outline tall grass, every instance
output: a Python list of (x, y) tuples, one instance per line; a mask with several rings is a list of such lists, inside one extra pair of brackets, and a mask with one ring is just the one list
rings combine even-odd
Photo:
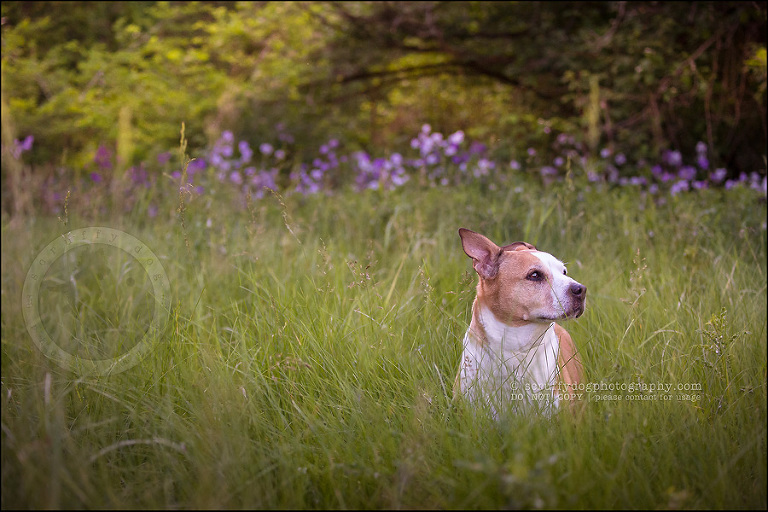
[[(27, 218), (22, 227), (2, 226), (2, 507), (120, 508), (124, 507), (209, 508), (766, 508), (766, 206), (744, 189), (677, 195), (661, 206), (631, 190), (591, 191), (571, 182), (543, 190), (530, 184), (523, 192), (463, 188), (282, 197), (271, 195), (238, 209), (222, 198), (198, 198), (186, 204), (184, 232), (171, 205), (153, 221), (133, 214), (111, 218), (79, 217), (76, 196), (70, 202), (66, 228), (59, 219)], [(672, 391), (587, 390), (583, 415), (493, 417), (452, 400), (452, 387), (477, 281), (456, 234), (463, 225), (500, 242), (528, 241), (566, 261), (570, 274), (589, 288), (587, 312), (567, 326), (583, 356), (587, 377), (592, 385), (670, 384)], [(168, 325), (145, 359), (129, 370), (109, 376), (69, 372), (45, 357), (29, 339), (20, 308), (22, 287), (30, 263), (51, 240), (67, 231), (96, 225), (124, 230), (144, 242), (161, 259), (174, 291)], [(75, 318), (85, 339), (108, 323), (147, 314), (141, 268), (118, 250), (73, 254), (73, 266), (57, 265), (49, 272), (50, 294), (71, 282), (92, 293), (79, 299), (90, 313)], [(54, 315), (55, 296), (47, 295), (45, 314)], [(700, 385), (694, 391), (676, 391), (674, 385)]]

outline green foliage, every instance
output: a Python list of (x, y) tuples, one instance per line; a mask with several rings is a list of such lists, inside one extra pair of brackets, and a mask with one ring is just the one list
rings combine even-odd
[[(177, 128), (183, 120), (190, 129), (192, 150), (210, 144), (225, 128), (240, 137), (267, 141), (281, 122), (297, 138), (296, 152), (326, 141), (330, 134), (366, 149), (394, 147), (426, 121), (443, 134), (460, 130), (510, 154), (532, 147), (543, 152), (557, 133), (566, 131), (596, 149), (607, 146), (635, 157), (657, 157), (660, 149), (677, 149), (691, 155), (697, 141), (706, 141), (712, 165), (726, 167), (734, 174), (765, 170), (765, 7), (754, 3), (496, 2), (115, 2), (96, 5), (85, 2), (3, 2), (2, 72), (9, 113), (21, 135), (35, 135), (34, 162), (86, 167), (99, 144), (113, 147), (124, 157), (123, 168), (174, 146)], [(120, 111), (131, 122), (119, 124)]]
[[(498, 115), (473, 119), (473, 125), (486, 124), (494, 135), (515, 143), (519, 140), (509, 129), (519, 122), (516, 116), (505, 122), (506, 114), (532, 113), (539, 122), (578, 135), (591, 131), (584, 141), (596, 149), (598, 144), (639, 156), (655, 157), (662, 148), (689, 151), (701, 139), (714, 149), (717, 163), (749, 172), (763, 167), (765, 130), (764, 75), (745, 71), (765, 47), (764, 33), (766, 12), (764, 6), (742, 3), (705, 3), (463, 2), (420, 2), (404, 6), (399, 3), (379, 2), (362, 9), (349, 5), (333, 5), (346, 21), (345, 30), (337, 32), (331, 48), (331, 61), (341, 83), (363, 83), (380, 96), (382, 86), (397, 87), (401, 79), (437, 73), (452, 77), (480, 77), (507, 85), (507, 96), (489, 99)], [(488, 81), (475, 79), (468, 82), (474, 95), (486, 96)], [(425, 60), (417, 67), (406, 61), (414, 54)], [(449, 131), (464, 126), (435, 124), (439, 130)], [(595, 83), (599, 84), (599, 97), (594, 101)], [(454, 104), (462, 105), (463, 96), (457, 95)]]
[[(115, 44), (104, 43), (99, 38), (75, 36), (45, 49), (37, 47), (36, 39), (51, 26), (54, 16), (14, 19), (14, 26), (3, 28), (3, 75), (11, 112), (19, 133), (34, 133), (37, 141), (36, 163), (63, 161), (76, 167), (87, 167), (98, 145), (115, 146), (120, 136), (119, 112), (127, 112), (135, 150), (126, 155), (125, 167), (143, 160), (174, 146), (179, 125), (185, 121), (194, 135), (189, 141), (192, 148), (202, 148), (223, 129), (241, 123), (243, 131), (258, 125), (263, 131), (274, 127), (262, 124), (260, 116), (241, 116), (250, 110), (248, 101), (277, 101), (274, 95), (278, 92), (295, 101), (298, 77), (306, 67), (296, 65), (313, 46), (315, 36), (306, 23), (307, 15), (289, 4), (277, 3), (243, 3), (235, 7), (205, 3), (180, 3), (154, 2), (137, 17), (130, 7), (114, 23), (109, 33)], [(49, 11), (70, 10), (74, 6), (53, 4)], [(272, 124), (286, 112), (276, 112), (271, 119)]]

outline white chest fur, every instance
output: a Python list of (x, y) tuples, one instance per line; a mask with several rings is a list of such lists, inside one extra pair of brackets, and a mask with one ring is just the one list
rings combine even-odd
[[(557, 380), (558, 368), (559, 343), (553, 323), (531, 323), (516, 328), (500, 322), (488, 309), (481, 309), (476, 318), (481, 325), (473, 321), (465, 336), (461, 367), (459, 376), (462, 393), (471, 401), (487, 401), (495, 412), (507, 407), (515, 409), (532, 407), (547, 412), (558, 405), (558, 396), (554, 391)], [(477, 335), (482, 330), (482, 336)]]

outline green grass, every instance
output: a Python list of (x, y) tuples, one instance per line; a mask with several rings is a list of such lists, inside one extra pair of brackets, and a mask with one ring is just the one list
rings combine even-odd
[[(746, 190), (705, 191), (677, 196), (660, 206), (632, 191), (578, 191), (570, 184), (542, 190), (530, 185), (524, 193), (462, 189), (263, 199), (242, 209), (223, 197), (201, 197), (187, 203), (183, 228), (171, 203), (153, 220), (135, 214), (98, 217), (73, 197), (64, 219), (40, 217), (2, 222), (2, 508), (44, 508), (766, 508), (766, 204)], [(676, 392), (590, 391), (580, 418), (561, 412), (550, 418), (509, 415), (495, 422), (485, 410), (474, 411), (451, 396), (476, 280), (456, 232), (466, 226), (500, 243), (524, 239), (566, 261), (571, 275), (588, 287), (587, 312), (567, 326), (581, 352), (590, 384), (697, 384), (693, 401)], [(23, 285), (30, 265), (46, 245), (64, 232), (99, 225), (121, 230), (138, 238), (161, 259), (173, 290), (168, 324), (140, 364), (120, 373), (101, 375), (67, 371), (41, 353), (27, 332), (21, 310)], [(95, 353), (104, 358), (136, 344), (148, 326), (150, 285), (137, 262), (115, 247), (78, 248), (51, 266), (41, 292), (40, 307), (47, 330), (64, 343), (68, 332), (79, 333), (69, 350), (81, 354), (98, 337)]]

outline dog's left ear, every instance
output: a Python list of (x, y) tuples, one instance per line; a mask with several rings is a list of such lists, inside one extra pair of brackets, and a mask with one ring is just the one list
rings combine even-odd
[(473, 259), (473, 266), (482, 279), (491, 279), (495, 277), (498, 272), (499, 263), (498, 258), (502, 251), (498, 246), (486, 237), (480, 234), (465, 228), (460, 228), (459, 232), (462, 242), (462, 246), (466, 254)]

